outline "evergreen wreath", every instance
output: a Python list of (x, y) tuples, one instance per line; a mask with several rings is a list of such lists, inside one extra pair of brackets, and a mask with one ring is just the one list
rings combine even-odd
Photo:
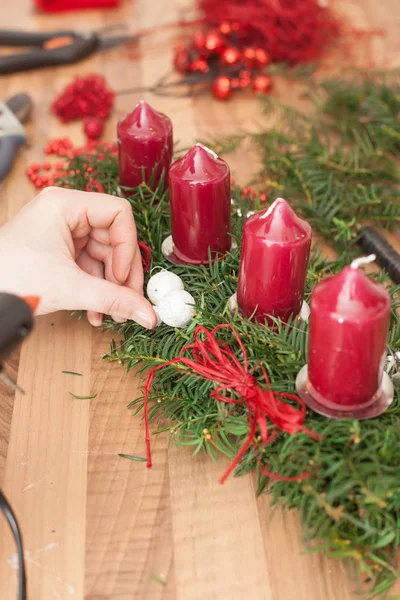
[[(271, 202), (277, 194), (288, 199), (293, 208), (336, 248), (337, 260), (330, 260), (314, 248), (309, 265), (305, 300), (322, 278), (340, 271), (357, 252), (358, 228), (367, 221), (388, 228), (400, 220), (400, 174), (398, 163), (400, 152), (400, 86), (397, 74), (376, 74), (312, 85), (309, 92), (315, 107), (310, 117), (268, 99), (264, 101), (268, 116), (276, 115), (274, 127), (255, 134), (243, 134), (213, 141), (213, 149), (220, 153), (234, 150), (248, 137), (258, 148), (264, 164), (255, 179), (262, 194), (233, 186), (233, 235), (239, 246), (222, 259), (206, 266), (174, 266), (164, 260), (160, 243), (170, 233), (168, 192), (163, 193), (163, 182), (153, 191), (151, 181), (127, 192), (136, 221), (139, 239), (151, 247), (153, 267), (164, 267), (180, 276), (196, 301), (196, 316), (186, 329), (175, 329), (162, 325), (148, 333), (131, 321), (120, 325), (108, 319), (104, 326), (116, 335), (106, 359), (122, 363), (128, 371), (137, 367), (141, 374), (178, 356), (184, 346), (193, 343), (195, 327), (201, 325), (210, 330), (223, 323), (232, 324), (248, 354), (249, 366), (260, 385), (265, 385), (260, 363), (265, 367), (273, 391), (294, 394), (295, 377), (307, 358), (308, 324), (294, 319), (287, 325), (275, 319), (276, 328), (261, 327), (229, 311), (228, 300), (236, 290), (242, 226), (249, 211), (261, 208), (266, 194)], [(395, 387), (395, 398), (389, 409), (378, 418), (361, 422), (350, 419), (330, 420), (308, 411), (306, 426), (321, 436), (318, 440), (301, 432), (291, 435), (280, 432), (257, 454), (251, 445), (235, 471), (236, 477), (254, 469), (259, 472), (257, 494), (267, 493), (285, 508), (298, 508), (307, 541), (313, 551), (323, 549), (331, 556), (352, 560), (361, 576), (365, 598), (385, 598), (398, 575), (393, 560), (400, 541), (400, 379), (398, 353), (400, 349), (399, 286), (394, 286), (383, 271), (375, 277), (386, 285), (392, 298), (392, 315), (388, 346), (388, 369)], [(233, 459), (250, 431), (245, 406), (225, 404), (209, 397), (216, 385), (171, 364), (155, 373), (150, 399), (149, 419), (161, 425), (151, 433), (168, 432), (177, 446), (192, 446), (195, 454), (203, 450), (214, 460), (221, 454)], [(71, 158), (67, 177), (58, 183), (75, 189), (87, 189), (89, 174), (107, 193), (118, 194), (118, 160), (105, 149)], [(219, 336), (242, 361), (240, 347), (230, 328), (220, 329)], [(143, 398), (137, 398), (128, 406), (138, 414), (143, 408)], [(277, 481), (265, 475), (266, 470), (281, 476)]]

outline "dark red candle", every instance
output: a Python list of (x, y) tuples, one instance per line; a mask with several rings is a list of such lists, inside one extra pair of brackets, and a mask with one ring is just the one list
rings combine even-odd
[(279, 198), (268, 208), (256, 213), (248, 218), (244, 226), (240, 264), (237, 298), (239, 309), (248, 317), (254, 314), (255, 321), (263, 322), (267, 321), (267, 315), (278, 317), (285, 321), (292, 315), (298, 315), (302, 306), (312, 232), (309, 223), (297, 216), (285, 200)]
[(354, 261), (351, 266), (346, 267), (337, 275), (326, 279), (317, 285), (312, 295), (311, 302), (310, 331), (308, 365), (309, 392), (315, 401), (329, 410), (353, 411), (367, 406), (377, 400), (375, 395), (381, 384), (383, 373), (390, 314), (390, 296), (383, 286), (372, 281), (358, 267), (358, 261)]
[(157, 166), (154, 187), (158, 185), (163, 169), (165, 180), (165, 187), (167, 187), (168, 177), (168, 171), (172, 157), (173, 149), (173, 139), (172, 122), (166, 115), (154, 110), (147, 102), (141, 101), (132, 112), (128, 114), (119, 121), (117, 130), (118, 134), (119, 162), (119, 169), (120, 185), (128, 187), (136, 187), (144, 181), (149, 181), (155, 167)]
[(184, 157), (176, 161), (171, 165), (169, 173), (172, 239), (173, 243), (173, 251), (177, 259), (183, 262), (195, 264), (209, 263), (208, 253), (210, 248), (212, 255), (223, 254), (230, 250), (232, 244), (231, 231), (230, 173), (227, 163), (210, 150), (200, 144), (195, 144)]

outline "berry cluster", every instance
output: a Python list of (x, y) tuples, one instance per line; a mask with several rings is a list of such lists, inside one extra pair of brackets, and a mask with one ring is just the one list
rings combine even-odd
[(48, 142), (44, 149), (45, 154), (51, 155), (65, 160), (58, 160), (53, 162), (47, 161), (41, 164), (35, 163), (29, 166), (26, 170), (26, 174), (38, 190), (56, 184), (58, 179), (75, 176), (80, 174), (80, 170), (75, 170), (70, 168), (70, 161), (74, 156), (83, 155), (89, 159), (83, 163), (85, 174), (89, 174), (85, 189), (89, 191), (104, 192), (103, 185), (96, 180), (96, 168), (92, 165), (98, 160), (102, 160), (106, 157), (106, 152), (112, 156), (116, 156), (118, 151), (115, 143), (104, 143), (100, 144), (90, 141), (85, 146), (74, 148), (70, 139), (66, 137), (55, 139)]
[(52, 113), (59, 117), (62, 122), (67, 123), (73, 120), (84, 120), (84, 131), (88, 138), (92, 140), (100, 138), (104, 128), (104, 122), (109, 116), (114, 104), (115, 93), (109, 89), (104, 78), (100, 75), (96, 74), (92, 74), (83, 78), (78, 76), (69, 84), (65, 88), (52, 105)]
[(179, 72), (186, 75), (195, 73), (202, 74), (212, 80), (212, 91), (215, 97), (221, 100), (228, 99), (232, 94), (233, 90), (252, 86), (253, 91), (267, 93), (271, 86), (271, 79), (262, 72), (270, 61), (269, 54), (261, 47), (240, 45), (238, 34), (239, 24), (222, 23), (219, 27), (212, 27), (207, 30), (200, 30), (195, 33), (192, 41), (189, 46), (181, 45), (177, 46), (175, 50), (174, 63), (175, 69)]

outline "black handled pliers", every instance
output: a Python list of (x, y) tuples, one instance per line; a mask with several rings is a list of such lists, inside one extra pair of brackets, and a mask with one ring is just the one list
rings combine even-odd
[(65, 30), (47, 33), (35, 33), (22, 31), (0, 30), (0, 47), (29, 47), (30, 51), (13, 54), (0, 55), (0, 75), (7, 74), (51, 66), (75, 63), (97, 51), (107, 49), (121, 44), (137, 42), (138, 36), (129, 35), (105, 37), (97, 33), (78, 33), (74, 31)]

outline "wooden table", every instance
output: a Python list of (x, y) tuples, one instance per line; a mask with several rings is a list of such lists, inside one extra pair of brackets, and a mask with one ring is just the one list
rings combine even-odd
[[(18, 384), (28, 392), (24, 397), (0, 386), (0, 482), (17, 513), (24, 535), (30, 600), (133, 600), (186, 600), (203, 599), (244, 600), (355, 600), (355, 583), (348, 576), (342, 563), (319, 555), (303, 555), (302, 532), (297, 515), (270, 509), (267, 497), (255, 498), (255, 480), (249, 475), (220, 485), (217, 480), (225, 465), (212, 463), (206, 456), (191, 457), (190, 451), (177, 451), (164, 434), (153, 441), (153, 469), (117, 457), (117, 452), (140, 455), (144, 452), (143, 419), (132, 417), (125, 407), (138, 394), (137, 381), (118, 365), (101, 361), (101, 356), (109, 348), (110, 336), (92, 329), (86, 322), (69, 319), (65, 313), (39, 318), (33, 335), (7, 368), (18, 375)], [(150, 85), (170, 69), (172, 48), (180, 33), (172, 29), (159, 30), (140, 43), (135, 59), (120, 50), (97, 55), (78, 65), (1, 78), (2, 99), (21, 91), (29, 91), (36, 105), (29, 129), (30, 148), (21, 152), (11, 175), (0, 190), (0, 221), (13, 216), (35, 193), (23, 172), (28, 164), (43, 159), (42, 148), (48, 138), (67, 134), (77, 143), (83, 142), (81, 124), (62, 126), (49, 114), (49, 102), (76, 73), (102, 72), (113, 89)], [(126, 0), (120, 9), (54, 16), (33, 14), (29, 0), (2, 1), (0, 11), (2, 26), (44, 30), (72, 27), (94, 29), (112, 23), (128, 23), (131, 31), (178, 21), (183, 11), (177, 0)], [(180, 145), (190, 144), (212, 132), (224, 134), (253, 125), (262, 112), (253, 96), (244, 94), (228, 104), (220, 103), (207, 96), (190, 99), (144, 97), (172, 118)], [(397, 38), (398, 0), (342, 0), (340, 9), (348, 14), (354, 26), (385, 26), (387, 37), (373, 41), (373, 55), (379, 61), (399, 65)], [(16, 577), (13, 540), (4, 522), (0, 518), (0, 599), (10, 600), (16, 597)], [(114, 116), (106, 127), (109, 140), (115, 136), (116, 119), (139, 101), (139, 95), (118, 96)], [(241, 157), (235, 175), (244, 182), (255, 165)], [(92, 401), (73, 400), (68, 391), (79, 394), (98, 393)], [(84, 373), (82, 379), (61, 374), (64, 369)], [(288, 88), (278, 82), (276, 92), (284, 96)]]

